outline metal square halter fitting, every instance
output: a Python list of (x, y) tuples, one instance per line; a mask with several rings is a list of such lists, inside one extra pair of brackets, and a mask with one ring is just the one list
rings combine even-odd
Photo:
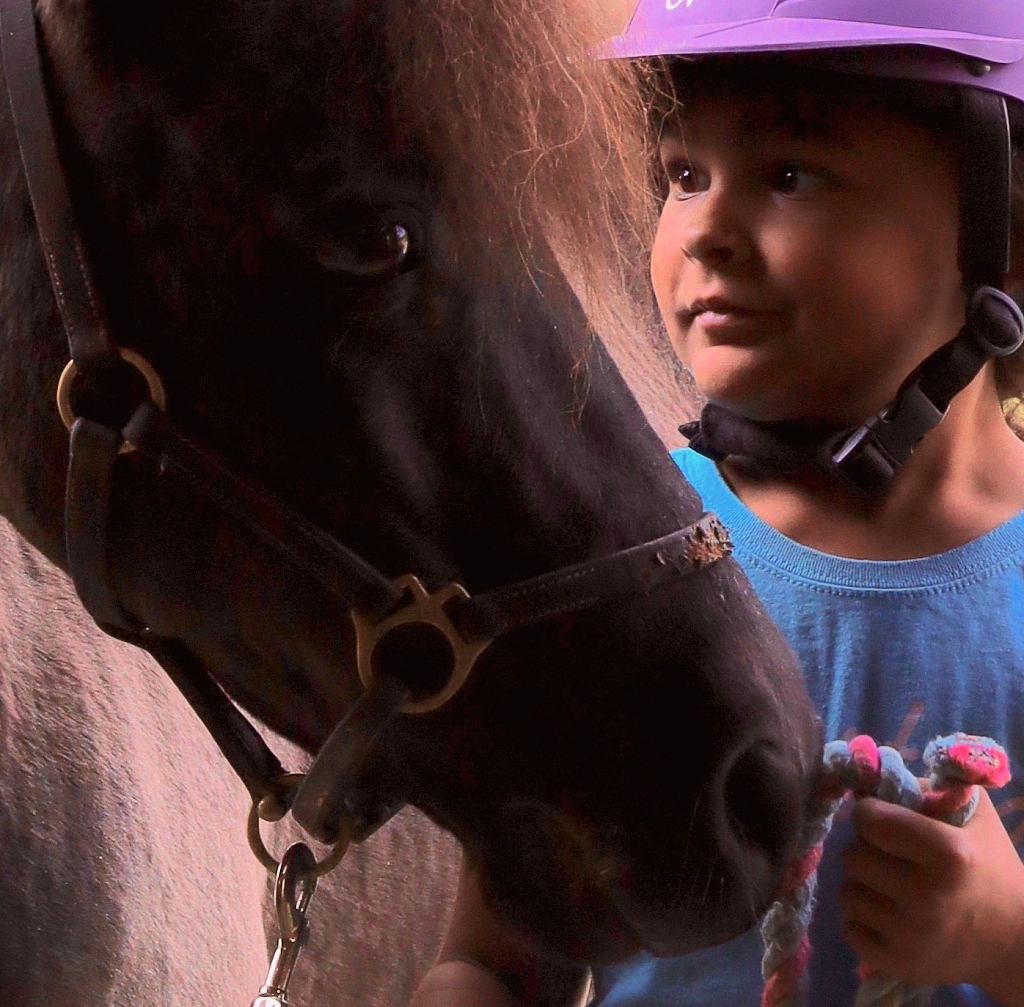
[(405, 592), (408, 600), (405, 605), (379, 622), (373, 623), (354, 609), (351, 614), (356, 634), (356, 659), (359, 674), (365, 689), (369, 690), (374, 680), (373, 656), (381, 640), (395, 629), (407, 625), (422, 624), (437, 630), (446, 640), (452, 650), (452, 670), (443, 687), (432, 695), (406, 703), (401, 712), (413, 714), (427, 713), (444, 705), (461, 689), (479, 656), (492, 640), (467, 640), (455, 626), (445, 610), (445, 606), (453, 600), (468, 600), (470, 596), (461, 585), (452, 583), (431, 594), (416, 576), (405, 575), (395, 579), (394, 585)]

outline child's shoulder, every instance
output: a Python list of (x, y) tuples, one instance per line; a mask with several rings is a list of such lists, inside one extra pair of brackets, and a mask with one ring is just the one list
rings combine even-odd
[[(701, 497), (706, 509), (714, 511), (728, 527), (740, 554), (785, 573), (846, 590), (933, 590), (945, 584), (989, 574), (996, 568), (1024, 570), (1024, 496), (980, 492), (933, 496), (913, 501), (889, 514), (871, 516), (829, 507), (827, 500), (808, 502), (784, 491), (765, 494), (726, 477), (715, 462), (693, 450), (684, 448), (671, 453), (683, 474)], [(1024, 492), (1024, 464), (1016, 475)]]

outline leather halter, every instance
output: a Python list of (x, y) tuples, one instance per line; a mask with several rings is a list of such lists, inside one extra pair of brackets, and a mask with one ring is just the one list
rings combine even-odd
[[(685, 528), (638, 546), (472, 597), (458, 584), (431, 594), (413, 577), (390, 579), (265, 488), (248, 481), (176, 427), (167, 414), (162, 383), (146, 360), (113, 342), (97, 302), (75, 220), (49, 112), (32, 0), (0, 0), (0, 43), (9, 99), (24, 169), (53, 290), (69, 343), (71, 360), (60, 383), (60, 407), (71, 433), (65, 526), (68, 569), (83, 604), (104, 631), (150, 652), (162, 665), (203, 722), (250, 793), (261, 818), (272, 822), (290, 810), (311, 835), (332, 842), (344, 823), (365, 835), (381, 817), (381, 809), (361, 807), (353, 793), (379, 733), (401, 712), (426, 712), (451, 698), (465, 680), (479, 655), (495, 637), (555, 616), (580, 611), (614, 597), (648, 591), (722, 559), (732, 550), (726, 530), (710, 513)], [(290, 566), (324, 586), (350, 610), (356, 626), (358, 668), (366, 689), (325, 744), (300, 788), (207, 670), (181, 642), (157, 636), (122, 606), (109, 579), (108, 533), (117, 457), (128, 448), (152, 460), (158, 470), (171, 473), (273, 550)], [(416, 696), (405, 682), (374, 679), (373, 648), (393, 629), (412, 622), (431, 627), (448, 641), (454, 655), (452, 672), (442, 689), (430, 696)], [(151, 399), (138, 406), (122, 430), (74, 413), (70, 399), (78, 375), (94, 376), (108, 386), (126, 364), (144, 375)]]

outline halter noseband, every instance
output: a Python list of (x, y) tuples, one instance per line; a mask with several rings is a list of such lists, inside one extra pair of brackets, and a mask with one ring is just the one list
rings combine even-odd
[[(422, 713), (446, 703), (463, 684), (481, 653), (498, 636), (558, 615), (584, 610), (608, 599), (651, 590), (718, 561), (731, 551), (727, 532), (715, 516), (707, 513), (690, 526), (641, 545), (472, 597), (455, 583), (431, 594), (411, 575), (393, 581), (266, 489), (247, 480), (178, 429), (168, 418), (162, 381), (146, 360), (113, 342), (94, 294), (61, 164), (46, 97), (32, 0), (0, 0), (0, 45), (10, 104), (25, 174), (55, 298), (69, 342), (71, 360), (59, 384), (59, 408), (71, 435), (65, 519), (68, 569), (83, 604), (102, 629), (153, 654), (185, 696), (251, 794), (257, 817), (273, 822), (290, 810), (310, 835), (333, 842), (342, 830), (361, 838), (397, 807), (361, 793), (358, 782), (380, 733), (400, 712)], [(324, 586), (351, 612), (356, 630), (358, 668), (365, 690), (320, 751), (303, 781), (285, 772), (278, 759), (205, 668), (182, 643), (156, 636), (122, 607), (109, 580), (108, 532), (117, 455), (133, 449), (173, 474), (271, 548), (290, 566)], [(401, 678), (374, 675), (373, 653), (392, 632), (412, 623), (440, 635), (452, 651), (451, 669), (441, 687), (424, 696)], [(75, 415), (71, 397), (77, 380), (88, 375), (108, 384), (125, 365), (140, 372), (149, 394), (123, 428)]]

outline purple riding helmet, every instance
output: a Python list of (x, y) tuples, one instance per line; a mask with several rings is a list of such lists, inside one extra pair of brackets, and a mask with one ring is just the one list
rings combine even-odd
[(827, 68), (882, 78), (926, 81), (957, 86), (962, 170), (960, 261), (968, 302), (967, 323), (955, 339), (923, 362), (904, 382), (894, 402), (858, 427), (829, 432), (808, 445), (807, 431), (793, 424), (754, 424), (711, 404), (698, 423), (684, 427), (692, 446), (718, 460), (736, 454), (754, 455), (760, 463), (790, 470), (813, 461), (863, 494), (882, 494), (925, 434), (940, 422), (953, 396), (968, 385), (988, 359), (1013, 353), (1024, 341), (1024, 315), (1002, 289), (1009, 258), (1011, 169), (1013, 154), (1012, 121), (1024, 124), (1024, 0), (645, 0), (640, 0), (625, 31), (604, 46), (604, 56), (626, 58), (661, 56), (709, 57), (740, 54), (820, 52)]

